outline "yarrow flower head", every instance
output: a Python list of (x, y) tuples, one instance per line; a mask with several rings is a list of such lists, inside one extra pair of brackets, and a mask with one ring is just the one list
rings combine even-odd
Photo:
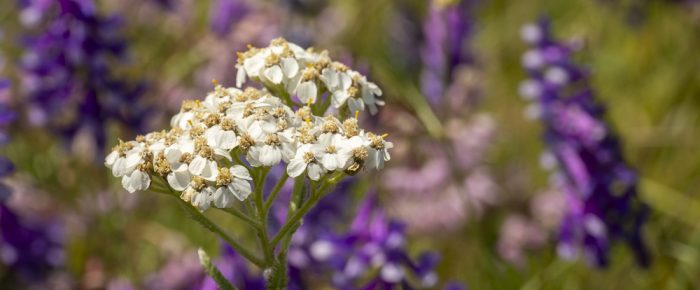
[(562, 220), (559, 236), (559, 254), (564, 257), (573, 258), (583, 254), (596, 266), (605, 266), (608, 262), (608, 254), (612, 242), (619, 239), (625, 241), (633, 250), (640, 264), (645, 265), (649, 263), (648, 253), (642, 239), (641, 228), (649, 211), (637, 194), (637, 176), (623, 158), (618, 139), (604, 120), (602, 106), (595, 101), (592, 91), (588, 86), (588, 72), (571, 61), (572, 54), (577, 49), (576, 45), (556, 41), (551, 34), (547, 19), (537, 23), (524, 26), (522, 30), (522, 38), (533, 47), (524, 54), (522, 60), (530, 78), (522, 83), (520, 90), (521, 96), (534, 101), (533, 116), (539, 117), (546, 127), (545, 140), (558, 168), (555, 174), (562, 190), (566, 193), (567, 211)]
[(385, 103), (377, 98), (383, 94), (375, 83), (367, 81), (366, 77), (341, 63), (330, 59), (327, 51), (316, 52), (311, 49), (306, 50), (283, 39), (279, 38), (273, 40), (268, 47), (262, 48), (249, 47), (249, 50), (238, 55), (238, 62), (236, 66), (238, 70), (236, 84), (238, 88), (249, 78), (257, 82), (262, 83), (281, 95), (291, 96), (295, 94), (302, 103), (314, 104), (319, 101), (323, 95), (327, 93), (324, 103), (333, 105), (335, 109), (347, 108), (349, 112), (362, 111), (367, 107), (371, 114), (375, 114), (378, 106)]
[[(241, 66), (244, 75), (260, 81), (269, 89), (244, 88), (226, 88), (218, 84), (203, 100), (184, 101), (180, 110), (171, 120), (171, 129), (147, 134), (126, 142), (120, 141), (106, 158), (105, 165), (111, 169), (114, 176), (122, 178), (122, 186), (129, 192), (148, 190), (154, 179), (181, 193), (181, 198), (204, 210), (213, 205), (219, 208), (232, 207), (234, 200), (244, 201), (252, 192), (250, 170), (272, 167), (284, 161), (289, 177), (306, 175), (314, 182), (333, 172), (355, 173), (364, 168), (382, 168), (385, 162), (391, 160), (388, 150), (394, 146), (385, 140), (386, 135), (377, 135), (359, 128), (356, 116), (341, 121), (334, 115), (316, 115), (320, 107), (312, 104), (322, 90), (314, 91), (303, 98), (307, 103), (294, 109), (295, 104), (274, 94), (278, 84), (288, 83), (297, 75), (298, 67), (312, 64), (310, 58), (323, 59), (330, 64), (323, 69), (332, 69), (330, 65), (337, 66), (325, 54), (316, 54), (278, 38), (267, 48), (260, 49), (254, 48), (243, 54)], [(359, 87), (377, 87), (363, 80)], [(364, 77), (353, 71), (357, 78), (364, 80)]]
[[(359, 113), (368, 105), (370, 112), (375, 112), (379, 103), (375, 98), (381, 91), (363, 76), (328, 58), (326, 53), (317, 54), (311, 49), (305, 50), (282, 39), (275, 39), (267, 48), (252, 48), (239, 55), (239, 87), (247, 77), (260, 83), (264, 88), (227, 88), (214, 81), (215, 88), (202, 100), (184, 101), (179, 112), (172, 117), (169, 130), (148, 133), (131, 141), (120, 141), (106, 158), (105, 163), (115, 177), (120, 177), (124, 188), (130, 192), (150, 190), (171, 195), (179, 194), (180, 202), (185, 204), (184, 208), (199, 223), (215, 232), (240, 254), (262, 270), (266, 286), (271, 289), (287, 289), (287, 255), (290, 243), (304, 216), (346, 175), (353, 175), (366, 168), (381, 169), (390, 158), (389, 151), (394, 145), (384, 139), (388, 136), (365, 131), (358, 124)], [(248, 223), (256, 230), (263, 256), (259, 257), (222, 231), (216, 224), (200, 213), (211, 207), (227, 208), (227, 212)], [(290, 176), (294, 179), (287, 215), (274, 237), (268, 238), (268, 214), (277, 196)], [(217, 273), (202, 249), (200, 258), (208, 273)], [(253, 202), (245, 203), (245, 213), (236, 208), (236, 202), (245, 200), (253, 196)], [(275, 186), (267, 195), (263, 192), (265, 185), (276, 178)], [(336, 106), (338, 114), (325, 114), (332, 101)], [(291, 99), (290, 92), (295, 92), (304, 103), (297, 103)], [(347, 117), (351, 109), (355, 111), (354, 117)], [(218, 284), (225, 283), (212, 274)], [(326, 94), (325, 102), (317, 102)]]

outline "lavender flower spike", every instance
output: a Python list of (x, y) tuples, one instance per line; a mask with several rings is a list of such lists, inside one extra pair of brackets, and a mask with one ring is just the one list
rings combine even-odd
[(54, 1), (32, 0), (21, 0), (20, 5), (20, 19), (26, 31), (26, 36), (22, 39), (25, 49), (21, 62), (23, 71), (22, 86), (29, 104), (28, 118), (34, 125), (45, 126), (68, 141), (73, 141), (78, 136), (89, 136), (96, 154), (101, 154), (106, 142), (106, 129), (109, 121), (115, 121), (135, 131), (145, 131), (149, 109), (140, 98), (144, 87), (140, 84), (134, 85), (115, 76), (112, 69), (112, 61), (126, 59), (127, 43), (120, 35), (121, 19), (116, 17), (106, 17), (98, 13), (97, 8), (92, 0), (58, 0)]
[(424, 41), (421, 50), (421, 58), (424, 65), (424, 69), (421, 75), (421, 88), (430, 103), (434, 106), (442, 102), (445, 94), (445, 84), (452, 81), (456, 68), (462, 64), (470, 64), (472, 60), (471, 54), (465, 42), (469, 41), (472, 26), (470, 11), (470, 0), (466, 0), (454, 5), (445, 5), (437, 1), (432, 1), (423, 26)]
[(559, 184), (567, 196), (567, 211), (560, 226), (558, 253), (565, 258), (574, 258), (582, 254), (593, 264), (600, 267), (608, 265), (611, 244), (618, 240), (626, 242), (633, 250), (639, 264), (645, 266), (649, 264), (650, 258), (642, 238), (641, 228), (648, 215), (648, 208), (640, 199), (637, 193), (637, 175), (627, 164), (623, 158), (618, 139), (603, 118), (603, 106), (596, 101), (588, 83), (588, 71), (573, 62), (571, 56), (578, 46), (556, 41), (551, 34), (548, 21), (544, 19), (536, 24), (525, 25), (522, 30), (522, 37), (532, 47), (523, 56), (523, 64), (530, 78), (522, 83), (520, 90), (522, 96), (533, 101), (535, 110), (531, 110), (541, 120), (545, 127), (544, 139), (558, 164), (558, 170), (554, 176), (561, 176)]

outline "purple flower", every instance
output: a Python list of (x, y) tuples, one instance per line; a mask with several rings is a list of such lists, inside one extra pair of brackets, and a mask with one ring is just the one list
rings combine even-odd
[(14, 210), (7, 205), (8, 197), (0, 201), (0, 263), (9, 270), (10, 276), (15, 275), (19, 279), (19, 283), (39, 284), (46, 278), (50, 271), (63, 263), (64, 255), (60, 242), (60, 227), (56, 223), (18, 215)]
[(578, 48), (577, 43), (562, 43), (555, 40), (551, 34), (547, 19), (522, 28), (522, 38), (533, 47), (523, 55), (522, 62), (530, 77), (520, 87), (521, 94), (535, 103), (538, 115), (545, 127), (545, 141), (559, 164), (557, 175), (561, 175), (559, 186), (566, 195), (567, 210), (560, 225), (558, 253), (564, 258), (573, 258), (583, 254), (593, 265), (604, 266), (608, 264), (608, 254), (612, 243), (618, 239), (625, 242), (632, 248), (640, 265), (649, 265), (649, 257), (642, 239), (641, 228), (648, 214), (648, 208), (640, 200), (637, 193), (637, 175), (627, 164), (623, 158), (618, 139), (603, 118), (603, 106), (597, 103), (588, 84), (588, 71), (572, 62), (572, 55)]
[(435, 1), (431, 1), (427, 16), (423, 26), (423, 44), (421, 50), (421, 57), (423, 64), (423, 71), (421, 75), (421, 86), (423, 93), (433, 106), (442, 103), (446, 90), (446, 86), (454, 80), (458, 66), (472, 63), (472, 57), (467, 43), (470, 37), (472, 28), (470, 10), (472, 1), (464, 0), (455, 5), (442, 5)]
[(34, 125), (46, 126), (69, 142), (79, 135), (89, 136), (99, 155), (105, 144), (106, 129), (109, 121), (116, 121), (135, 131), (145, 131), (149, 108), (142, 103), (141, 94), (144, 89), (143, 84), (133, 85), (128, 81), (118, 78), (113, 72), (114, 62), (126, 60), (127, 45), (120, 32), (122, 21), (117, 17), (106, 17), (99, 14), (92, 0), (22, 0), (20, 18), (28, 32), (22, 41), (25, 48), (21, 61), (23, 72), (22, 84), (28, 105), (28, 117)]
[[(0, 145), (4, 145), (10, 140), (5, 129), (16, 117), (16, 113), (7, 106), (5, 99), (0, 99)], [(0, 179), (6, 177), (14, 171), (14, 166), (11, 161), (4, 156), (0, 156)], [(9, 195), (9, 190), (6, 185), (5, 185), (0, 182), (0, 200), (1, 200)], [(0, 94), (3, 94), (9, 87), (10, 84), (8, 80), (0, 79)]]
[(243, 0), (218, 0), (212, 4), (212, 8), (210, 12), (210, 23), (212, 31), (222, 36), (226, 35), (231, 31), (232, 25), (242, 19), (250, 10), (247, 3)]

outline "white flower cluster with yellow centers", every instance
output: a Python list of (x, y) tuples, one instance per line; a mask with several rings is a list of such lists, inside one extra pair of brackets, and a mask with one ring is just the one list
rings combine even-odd
[(237, 87), (241, 87), (247, 78), (261, 83), (267, 87), (278, 88), (290, 95), (295, 95), (304, 103), (316, 103), (323, 93), (328, 92), (331, 101), (336, 110), (346, 105), (349, 112), (362, 111), (367, 107), (371, 114), (376, 114), (378, 105), (384, 105), (383, 101), (376, 98), (383, 93), (376, 84), (367, 81), (366, 77), (356, 71), (350, 69), (342, 63), (333, 61), (328, 57), (327, 50), (317, 53), (310, 49), (305, 50), (298, 46), (283, 39), (279, 38), (272, 41), (268, 47), (262, 48), (249, 47), (249, 50), (238, 55), (237, 72)]
[[(325, 174), (342, 171), (352, 175), (363, 168), (381, 168), (390, 158), (388, 151), (393, 145), (383, 137), (366, 131), (358, 127), (357, 116), (341, 121), (332, 115), (322, 116), (313, 115), (310, 104), (295, 111), (281, 100), (266, 90), (227, 88), (217, 85), (214, 91), (208, 94), (204, 101), (185, 101), (179, 113), (171, 118), (171, 130), (150, 133), (127, 142), (120, 142), (106, 158), (105, 165), (111, 169), (114, 176), (122, 178), (122, 185), (128, 192), (143, 191), (150, 187), (152, 179), (160, 179), (175, 191), (181, 192), (181, 198), (202, 210), (211, 207), (224, 208), (233, 206), (234, 199), (244, 200), (252, 193), (251, 184), (252, 179), (249, 169), (257, 167), (270, 167), (285, 162), (288, 175), (294, 178), (306, 173), (311, 180), (318, 180)], [(274, 72), (262, 72), (275, 80)]]

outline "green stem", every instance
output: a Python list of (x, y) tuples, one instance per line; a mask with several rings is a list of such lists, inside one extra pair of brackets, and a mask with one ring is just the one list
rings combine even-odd
[[(263, 261), (250, 251), (236, 241), (226, 233), (217, 225), (210, 220), (197, 209), (193, 207), (190, 203), (184, 201), (174, 192), (172, 188), (168, 187), (167, 190), (157, 190), (151, 189), (152, 191), (170, 196), (176, 199), (181, 207), (196, 221), (204, 227), (217, 235), (225, 241), (240, 254), (257, 266), (262, 268), (263, 264)], [(160, 181), (168, 183), (161, 176)]]
[(274, 256), (273, 249), (270, 247), (268, 234), (267, 231), (267, 218), (265, 214), (263, 196), (263, 189), (267, 175), (270, 169), (271, 168), (260, 168), (258, 177), (255, 182), (255, 187), (256, 186), (254, 195), (257, 217), (260, 222), (261, 226), (258, 230), (258, 235), (262, 248), (264, 252), (266, 266), (269, 266), (274, 261)]
[(234, 151), (232, 151), (231, 155), (235, 162), (240, 165), (246, 167), (246, 170), (247, 168), (249, 172), (253, 170), (244, 162), (242, 160), (238, 154), (238, 149)]
[(306, 202), (288, 219), (280, 230), (273, 238), (271, 242), (272, 245), (275, 246), (279, 243), (281, 239), (290, 233), (297, 225), (297, 224), (306, 213), (325, 195), (325, 191), (332, 185), (336, 183), (329, 179), (329, 181), (325, 182), (321, 185), (320, 189), (312, 192), (312, 194)]
[[(284, 289), (287, 284), (287, 255), (290, 242), (294, 232), (295, 232), (299, 225), (295, 225), (295, 227), (283, 238), (281, 247), (274, 266), (272, 275), (268, 282), (268, 287), (272, 289)], [(303, 202), (305, 183), (305, 177), (301, 176), (296, 178), (287, 214), (287, 219), (290, 219), (295, 212)]]
[(199, 258), (202, 265), (205, 271), (216, 283), (219, 288), (223, 290), (237, 290), (237, 288), (229, 282), (215, 266), (211, 263), (211, 259), (207, 253), (201, 248), (198, 251)]
[(265, 216), (266, 218), (273, 203), (281, 189), (284, 185), (289, 177), (286, 171), (285, 170), (282, 176), (278, 181), (272, 192), (270, 194), (265, 202), (264, 211)]
[(179, 201), (179, 203), (183, 209), (190, 214), (191, 217), (207, 229), (216, 234), (229, 244), (236, 252), (240, 254), (246, 258), (254, 264), (262, 268), (264, 266), (264, 262), (250, 251), (240, 244), (230, 236), (226, 233), (217, 225), (210, 220), (197, 209), (190, 204), (191, 203), (186, 202), (175, 195), (170, 195)]
[(260, 223), (237, 209), (233, 208), (220, 208), (222, 209), (216, 208), (222, 211), (226, 212), (242, 220), (250, 225), (256, 229), (260, 228), (261, 227)]

